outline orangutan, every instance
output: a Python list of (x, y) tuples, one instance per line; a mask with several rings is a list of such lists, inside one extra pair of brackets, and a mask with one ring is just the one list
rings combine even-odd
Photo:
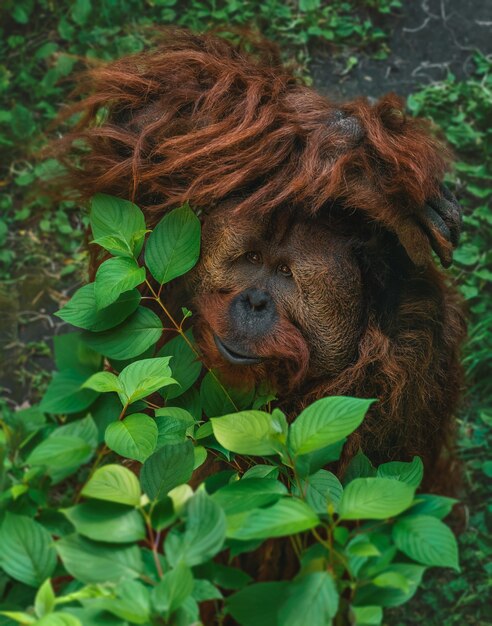
[(77, 123), (58, 143), (59, 154), (70, 172), (69, 188), (75, 188), (83, 200), (100, 191), (136, 201), (153, 227), (167, 211), (188, 201), (204, 225), (200, 263), (184, 280), (195, 306), (195, 335), (204, 358), (231, 385), (268, 380), (276, 388), (280, 406), (291, 416), (311, 401), (330, 394), (377, 398), (362, 426), (345, 446), (344, 459), (348, 459), (361, 447), (374, 462), (422, 456), (428, 485), (437, 484), (443, 471), (442, 454), (450, 442), (461, 383), (459, 349), (465, 333), (459, 298), (432, 257), (432, 248), (444, 267), (449, 266), (459, 236), (461, 213), (457, 201), (441, 183), (450, 159), (446, 148), (435, 138), (427, 121), (406, 117), (401, 99), (389, 94), (374, 105), (363, 99), (337, 105), (306, 86), (281, 64), (273, 47), (264, 43), (249, 53), (219, 37), (169, 30), (155, 49), (90, 70), (80, 89), (85, 98), (67, 109), (66, 116), (81, 114)]

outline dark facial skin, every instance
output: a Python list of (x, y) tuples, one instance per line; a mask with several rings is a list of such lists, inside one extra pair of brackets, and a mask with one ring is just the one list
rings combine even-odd
[(285, 219), (268, 220), (239, 218), (230, 210), (215, 211), (206, 218), (203, 229), (201, 259), (193, 274), (196, 300), (202, 319), (202, 327), (211, 329), (205, 352), (213, 351), (218, 359), (233, 365), (252, 368), (263, 366), (271, 359), (281, 364), (283, 348), (287, 352), (294, 342), (300, 358), (304, 352), (308, 359), (305, 372), (308, 378), (335, 376), (354, 360), (364, 320), (364, 307), (361, 274), (348, 237), (337, 234), (319, 219), (299, 222)]

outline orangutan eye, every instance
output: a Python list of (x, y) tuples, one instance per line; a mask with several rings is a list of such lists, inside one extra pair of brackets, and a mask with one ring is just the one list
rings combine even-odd
[(290, 277), (292, 276), (292, 272), (290, 268), (285, 264), (280, 264), (277, 269), (277, 271), (281, 274), (286, 277)]
[(257, 252), (253, 251), (251, 251), (246, 254), (246, 258), (250, 263), (255, 264), (260, 264), (262, 260), (261, 254)]

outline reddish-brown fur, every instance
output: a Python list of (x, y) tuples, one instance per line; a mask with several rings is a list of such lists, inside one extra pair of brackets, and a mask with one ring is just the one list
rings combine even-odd
[[(327, 375), (313, 374), (309, 364), (311, 347), (304, 337), (302, 321), (294, 324), (288, 311), (282, 311), (275, 332), (257, 351), (288, 368), (281, 405), (291, 414), (319, 397), (342, 394), (378, 398), (366, 421), (346, 446), (344, 463), (362, 445), (377, 462), (393, 459), (408, 460), (416, 453), (424, 459), (428, 487), (448, 481), (452, 454), (441, 467), (443, 452), (452, 444), (453, 418), (461, 383), (459, 348), (465, 332), (458, 297), (432, 261), (429, 240), (420, 226), (424, 201), (437, 194), (449, 156), (430, 131), (428, 123), (404, 116), (402, 100), (390, 94), (372, 106), (363, 98), (338, 106), (306, 87), (281, 65), (271, 47), (261, 45), (253, 56), (218, 38), (171, 30), (155, 50), (100, 66), (88, 73), (80, 90), (86, 98), (67, 109), (66, 117), (80, 112), (80, 121), (58, 143), (58, 151), (70, 171), (67, 188), (79, 190), (82, 200), (102, 191), (134, 200), (144, 211), (150, 227), (168, 210), (188, 201), (207, 223), (227, 207), (231, 223), (260, 219), (336, 219), (336, 231), (352, 239), (353, 247), (358, 249), (364, 293), (364, 316), (357, 324), (356, 356), (348, 358), (343, 370)], [(197, 298), (197, 308), (203, 312), (197, 329), (206, 360), (234, 379), (259, 379), (266, 370), (228, 368), (217, 352), (211, 335), (226, 326), (225, 309), (238, 288), (223, 295), (218, 288)], [(443, 239), (440, 244), (451, 254), (451, 245)]]

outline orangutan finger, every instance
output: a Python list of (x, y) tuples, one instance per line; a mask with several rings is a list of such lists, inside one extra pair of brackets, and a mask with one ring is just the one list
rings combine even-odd
[(461, 230), (462, 220), (462, 209), (456, 198), (446, 186), (441, 185), (441, 196), (428, 200), (428, 204), (442, 219), (446, 224), (449, 230), (449, 240), (455, 248), (458, 244)]
[(430, 204), (426, 204), (423, 210), (423, 214), (419, 220), (422, 228), (427, 235), (433, 249), (438, 256), (442, 265), (446, 268), (450, 266), (452, 262), (452, 253), (453, 247), (451, 230), (438, 212)]

